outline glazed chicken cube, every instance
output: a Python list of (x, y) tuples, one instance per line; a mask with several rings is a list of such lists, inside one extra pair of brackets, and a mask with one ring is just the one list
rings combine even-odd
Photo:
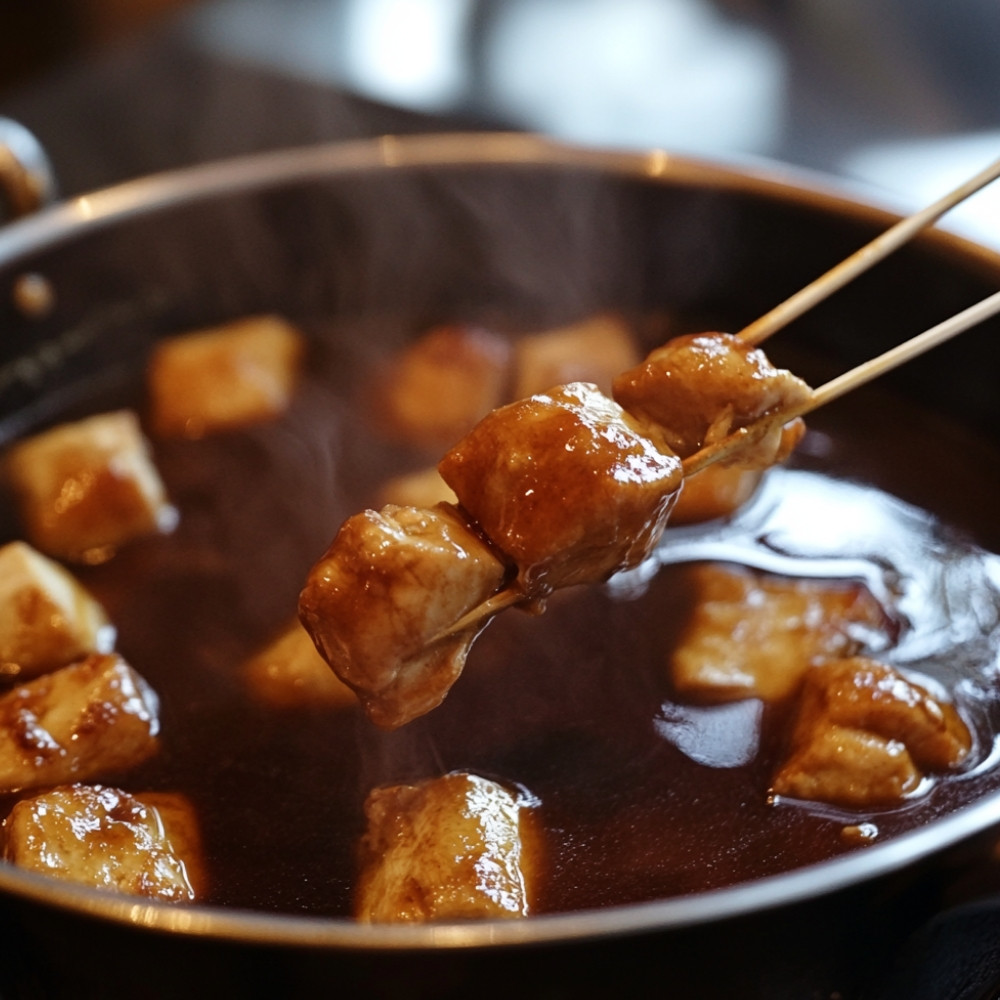
[(442, 476), (489, 539), (519, 568), (518, 582), (527, 595), (543, 597), (552, 590), (577, 583), (596, 582), (643, 561), (659, 540), (682, 480), (681, 460), (638, 429), (623, 409), (588, 383), (572, 383), (495, 410), (444, 456), (438, 467)]
[(372, 409), (383, 432), (394, 438), (427, 450), (438, 451), (453, 444), (481, 418), (505, 398), (510, 370), (510, 347), (506, 338), (478, 327), (459, 325), (445, 325), (431, 329), (412, 343), (378, 373), (372, 392)]
[(513, 398), (518, 399), (549, 390), (554, 386), (580, 381), (596, 384), (603, 393), (610, 394), (613, 380), (619, 373), (638, 364), (640, 356), (634, 337), (622, 317), (605, 312), (573, 324), (525, 336), (517, 340), (514, 347), (515, 376)]
[(363, 922), (388, 923), (516, 918), (529, 915), (533, 903), (534, 883), (539, 866), (538, 843), (530, 809), (502, 785), (474, 774), (456, 772), (418, 784), (374, 789), (366, 803), (367, 832), (361, 846), (362, 861), (355, 906), (356, 918)]
[(134, 413), (124, 409), (57, 426), (14, 445), (7, 454), (5, 468), (12, 489), (16, 497), (27, 538), (37, 549), (56, 558), (88, 563), (104, 562), (118, 547), (138, 537), (171, 530), (176, 525), (177, 512), (167, 501), (164, 487)]
[(857, 657), (817, 664), (806, 675), (793, 728), (790, 755), (773, 780), (772, 791), (779, 795), (856, 808), (896, 805), (918, 787), (928, 773), (945, 772), (958, 766), (967, 756), (973, 741), (969, 730), (954, 706), (936, 697), (889, 666), (867, 658)]
[(287, 410), (295, 391), (304, 350), (304, 336), (291, 324), (278, 316), (260, 316), (241, 319), (218, 327), (194, 331), (160, 341), (151, 354), (148, 373), (151, 426), (157, 435), (196, 438), (273, 419)]
[[(654, 351), (637, 366), (619, 375), (613, 382), (613, 397), (631, 414), (660, 428), (670, 448), (684, 458), (766, 415), (810, 399), (810, 387), (786, 370), (774, 368), (761, 350), (749, 346), (734, 336), (717, 332), (676, 337)], [(785, 455), (794, 443), (778, 427), (750, 451), (741, 454), (736, 464), (768, 466)]]
[(715, 563), (695, 563), (685, 570), (685, 581), (695, 607), (677, 644), (669, 653), (669, 670), (678, 693), (702, 701), (719, 702), (751, 697), (774, 701), (793, 693), (811, 664), (830, 657), (853, 655), (860, 649), (862, 639), (885, 639), (890, 626), (885, 610), (861, 582), (777, 577), (740, 566)]
[(94, 654), (82, 661), (32, 680), (0, 697), (0, 793), (86, 780), (122, 772), (143, 762), (157, 750), (158, 699), (147, 683), (120, 656), (113, 654)]
[(306, 705), (332, 707), (354, 705), (358, 702), (353, 691), (341, 681), (321, 656), (311, 638), (296, 619), (246, 664), (245, 675), (250, 688), (259, 701), (281, 707), (292, 707)]
[(340, 678), (356, 691), (369, 717), (380, 726), (392, 729), (437, 706), (462, 671), (469, 648), (485, 623), (442, 637), (458, 620), (494, 593), (505, 579), (507, 566), (447, 503), (429, 509), (388, 506), (377, 512), (369, 510), (350, 517), (342, 526), (327, 552), (311, 571), (299, 600), (299, 617), (321, 653)]
[(67, 665), (92, 653), (110, 653), (114, 648), (116, 632), (100, 603), (64, 568), (23, 542), (15, 541), (0, 548), (0, 675), (22, 681)]
[(202, 863), (192, 847), (198, 839), (194, 810), (181, 795), (136, 796), (110, 786), (73, 784), (61, 786), (17, 802), (3, 824), (4, 859), (24, 869), (100, 889), (109, 890), (166, 901), (194, 901), (196, 894), (191, 873), (199, 871)]

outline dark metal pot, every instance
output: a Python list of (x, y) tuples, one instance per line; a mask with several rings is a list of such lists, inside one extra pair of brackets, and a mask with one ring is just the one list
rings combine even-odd
[[(140, 372), (150, 343), (161, 335), (251, 313), (359, 315), (373, 309), (402, 312), (420, 322), (503, 312), (532, 328), (605, 307), (638, 311), (667, 308), (689, 329), (739, 329), (887, 227), (896, 216), (817, 181), (764, 166), (732, 168), (665, 155), (570, 150), (530, 136), (493, 134), (384, 139), (276, 153), (140, 180), (61, 204), (0, 231), (0, 433), (8, 438)], [(917, 924), (942, 906), (944, 878), (989, 847), (991, 827), (1000, 821), (1000, 794), (991, 794), (912, 833), (817, 866), (733, 888), (646, 904), (496, 924), (370, 927), (339, 920), (163, 906), (76, 888), (0, 865), (5, 959), (0, 965), (0, 994), (7, 996), (205, 996), (237, 990), (244, 996), (335, 995), (401, 997), (527, 996), (855, 997)], [(994, 291), (1000, 281), (1000, 256), (944, 232), (926, 234), (798, 322), (786, 335), (843, 370), (916, 333)], [(976, 429), (992, 449), (1000, 444), (995, 320), (886, 378), (889, 387)], [(42, 275), (52, 299), (25, 305), (25, 276)], [(1000, 522), (977, 537), (988, 549), (1000, 547)], [(963, 528), (963, 504), (957, 498), (951, 516)]]

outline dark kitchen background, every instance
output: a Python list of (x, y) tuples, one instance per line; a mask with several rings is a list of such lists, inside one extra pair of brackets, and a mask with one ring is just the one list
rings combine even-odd
[[(0, 0), (0, 112), (31, 128), (49, 151), (64, 195), (158, 169), (260, 149), (386, 132), (461, 127), (529, 129), (581, 143), (670, 150), (729, 159), (765, 158), (857, 181), (903, 208), (925, 204), (995, 157), (1000, 142), (1000, 5), (994, 0), (526, 0), (34, 0)], [(948, 224), (986, 242), (999, 242), (1000, 193), (985, 192), (949, 216)]]

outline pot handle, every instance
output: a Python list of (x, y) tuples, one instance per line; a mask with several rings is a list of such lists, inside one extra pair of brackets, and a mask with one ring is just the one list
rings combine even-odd
[(31, 213), (47, 205), (55, 199), (55, 187), (54, 176), (46, 153), (34, 135), (15, 121), (0, 116), (0, 224)]

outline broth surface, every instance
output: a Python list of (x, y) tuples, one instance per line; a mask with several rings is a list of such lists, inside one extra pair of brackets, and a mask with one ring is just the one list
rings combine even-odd
[[(194, 441), (153, 441), (156, 462), (182, 518), (174, 534), (133, 543), (104, 565), (74, 569), (119, 627), (118, 649), (161, 696), (162, 751), (153, 761), (111, 782), (133, 791), (182, 790), (198, 807), (211, 884), (209, 903), (263, 910), (349, 916), (364, 798), (372, 787), (466, 768), (522, 787), (538, 804), (547, 846), (541, 910), (550, 912), (622, 904), (720, 887), (792, 869), (853, 849), (842, 827), (871, 820), (881, 839), (915, 827), (1000, 785), (992, 754), (1000, 716), (995, 682), (1000, 641), (1000, 561), (985, 548), (996, 547), (998, 526), (989, 512), (1000, 483), (1000, 458), (977, 438), (876, 391), (860, 393), (808, 418), (811, 431), (787, 467), (771, 471), (759, 495), (731, 522), (667, 530), (657, 567), (643, 567), (605, 585), (558, 592), (541, 618), (509, 610), (494, 621), (475, 644), (465, 672), (441, 708), (393, 733), (377, 731), (357, 709), (279, 709), (254, 700), (243, 679), (244, 663), (293, 619), (302, 582), (344, 518), (369, 504), (382, 480), (421, 460), (377, 437), (354, 402), (351, 349), (324, 338), (290, 413), (274, 423)], [(768, 784), (780, 758), (788, 706), (749, 701), (718, 707), (691, 706), (673, 699), (665, 660), (689, 609), (681, 568), (689, 559), (728, 559), (782, 574), (865, 579), (898, 625), (898, 641), (880, 658), (945, 685), (976, 734), (977, 743), (963, 772), (937, 781), (901, 809), (869, 815), (767, 800)], [(7, 511), (4, 534), (17, 538), (16, 520)]]

